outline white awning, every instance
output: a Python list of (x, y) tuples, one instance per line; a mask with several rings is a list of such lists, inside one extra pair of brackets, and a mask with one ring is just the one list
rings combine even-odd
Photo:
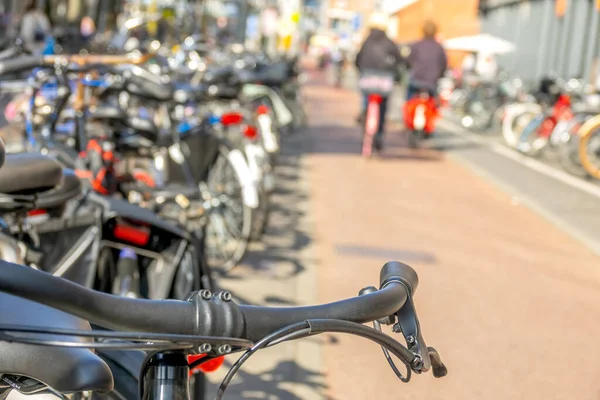
[(514, 44), (506, 40), (487, 34), (481, 34), (477, 35), (458, 37), (446, 40), (444, 43), (444, 47), (448, 50), (471, 51), (497, 54), (501, 54), (513, 52), (516, 47)]

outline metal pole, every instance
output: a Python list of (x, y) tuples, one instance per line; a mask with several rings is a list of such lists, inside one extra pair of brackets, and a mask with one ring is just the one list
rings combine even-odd
[(208, 31), (208, 20), (207, 5), (207, 1), (209, 0), (201, 0), (202, 1), (201, 16), (200, 21), (201, 19), (201, 30), (203, 37), (204, 35), (204, 40), (207, 40), (209, 32)]

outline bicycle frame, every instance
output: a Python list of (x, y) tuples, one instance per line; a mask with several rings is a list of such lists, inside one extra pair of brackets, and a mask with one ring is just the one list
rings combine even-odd
[(380, 118), (381, 112), (380, 108), (383, 101), (383, 96), (376, 94), (369, 94), (368, 99), (365, 122), (365, 127), (362, 152), (363, 156), (370, 157), (372, 153), (373, 139), (378, 129), (380, 122)]
[(144, 364), (141, 374), (139, 393), (142, 400), (191, 400), (189, 387), (190, 379), (190, 370), (187, 358), (183, 352), (164, 352), (162, 353), (156, 353), (147, 358)]
[(405, 103), (404, 108), (404, 122), (406, 127), (411, 130), (421, 131), (428, 135), (434, 132), (435, 126), (435, 121), (439, 115), (435, 98), (431, 96), (426, 92), (422, 92)]

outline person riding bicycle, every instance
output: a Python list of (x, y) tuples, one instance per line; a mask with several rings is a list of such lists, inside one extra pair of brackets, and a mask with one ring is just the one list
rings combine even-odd
[(428, 90), (431, 96), (435, 96), (437, 91), (437, 86), (439, 79), (443, 77), (448, 67), (447, 56), (443, 46), (436, 40), (437, 26), (433, 21), (429, 20), (423, 24), (423, 39), (413, 44), (407, 61), (410, 71), (410, 77), (408, 85), (407, 100), (409, 100), (416, 95), (422, 89)]
[[(369, 22), (370, 32), (360, 49), (356, 57), (355, 64), (359, 71), (362, 72), (366, 70), (388, 72), (395, 76), (398, 72), (398, 67), (403, 60), (398, 47), (387, 35), (386, 31), (388, 24), (388, 20), (386, 15), (382, 13), (375, 13), (370, 16)], [(379, 127), (375, 139), (375, 146), (380, 148), (384, 130), (388, 99), (384, 98), (381, 104), (380, 109)], [(368, 95), (363, 93), (362, 111), (358, 118), (359, 123), (363, 121), (365, 116), (368, 103)]]

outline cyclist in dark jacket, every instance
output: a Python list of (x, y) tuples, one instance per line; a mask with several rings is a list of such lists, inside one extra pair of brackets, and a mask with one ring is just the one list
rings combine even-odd
[(438, 80), (442, 78), (448, 66), (446, 53), (442, 45), (436, 41), (437, 27), (432, 21), (426, 21), (423, 28), (424, 38), (411, 46), (410, 54), (407, 61), (411, 72), (408, 87), (407, 100), (411, 98), (421, 89), (428, 89), (431, 95), (435, 96), (437, 89)]
[[(389, 38), (385, 32), (387, 28), (387, 16), (384, 14), (376, 13), (371, 16), (369, 23), (371, 29), (370, 33), (364, 42), (356, 57), (355, 64), (359, 71), (372, 70), (384, 72), (388, 72), (396, 76), (398, 72), (398, 67), (402, 59), (398, 46)], [(388, 99), (384, 98), (380, 108), (381, 111), (379, 123), (380, 122), (375, 142), (376, 147), (381, 149), (381, 142), (384, 130), (385, 120), (387, 109)], [(368, 103), (368, 96), (363, 93), (362, 111), (358, 118), (359, 122), (363, 122)]]

